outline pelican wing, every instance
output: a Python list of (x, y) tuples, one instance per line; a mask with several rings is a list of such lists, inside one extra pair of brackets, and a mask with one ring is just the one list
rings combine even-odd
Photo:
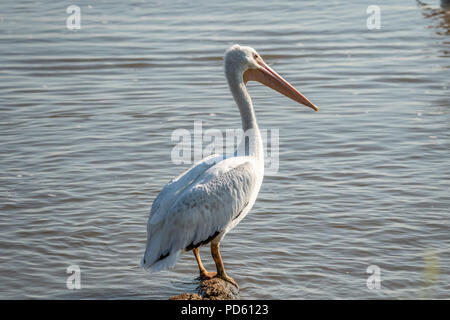
[[(233, 157), (219, 162), (211, 166), (194, 179), (190, 178), (185, 180), (189, 185), (180, 184), (177, 188), (184, 189), (177, 193), (176, 197), (172, 198), (170, 206), (156, 208), (150, 216), (147, 228), (147, 246), (142, 265), (151, 271), (156, 271), (173, 266), (181, 253), (201, 245), (207, 243), (224, 230), (245, 209), (249, 202), (256, 184), (256, 172), (253, 162), (246, 157)], [(164, 209), (164, 213), (159, 211)]]
[(149, 220), (152, 224), (156, 224), (163, 218), (167, 211), (173, 203), (174, 200), (200, 176), (207, 170), (221, 160), (223, 160), (223, 157), (218, 155), (210, 155), (197, 163), (174, 179), (169, 182), (160, 192), (154, 201), (151, 208)]

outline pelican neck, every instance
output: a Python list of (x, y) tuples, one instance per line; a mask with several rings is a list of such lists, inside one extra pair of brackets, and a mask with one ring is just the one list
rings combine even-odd
[(259, 130), (256, 119), (252, 102), (250, 95), (248, 93), (247, 88), (243, 80), (242, 73), (232, 72), (226, 70), (226, 74), (228, 82), (231, 92), (240, 112), (242, 124), (242, 127), (245, 133), (248, 129)]
[(243, 80), (242, 72), (233, 72), (226, 69), (226, 75), (230, 89), (230, 90), (237, 105), (241, 116), (242, 128), (246, 137), (243, 142), (248, 139), (249, 146), (246, 146), (245, 150), (249, 150), (244, 154), (256, 157), (259, 161), (264, 161), (264, 157), (262, 141), (253, 106), (250, 95), (248, 93), (247, 88)]

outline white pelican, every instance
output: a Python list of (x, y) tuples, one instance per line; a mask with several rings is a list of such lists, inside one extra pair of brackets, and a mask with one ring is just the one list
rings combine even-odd
[[(234, 45), (225, 52), (225, 73), (230, 90), (239, 109), (245, 136), (237, 152), (229, 156), (212, 155), (197, 163), (165, 186), (153, 202), (147, 226), (147, 246), (140, 265), (151, 272), (173, 267), (181, 254), (192, 250), (196, 259), (201, 277), (207, 278), (218, 277), (237, 285), (235, 281), (226, 274), (219, 250), (219, 245), (224, 236), (245, 217), (254, 204), (262, 183), (264, 172), (264, 155), (262, 142), (251, 100), (246, 87), (248, 81), (255, 80), (318, 112), (318, 108), (266, 64), (257, 52), (251, 47)], [(211, 243), (211, 252), (218, 272), (207, 272), (202, 263), (199, 253), (199, 247)]]

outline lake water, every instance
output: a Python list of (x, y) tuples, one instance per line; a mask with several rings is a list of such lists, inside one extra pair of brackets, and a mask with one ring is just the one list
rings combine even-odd
[[(177, 129), (193, 130), (194, 121), (202, 121), (204, 129), (240, 128), (240, 117), (223, 76), (223, 53), (234, 42), (254, 47), (272, 67), (321, 108), (318, 114), (257, 83), (248, 84), (261, 129), (279, 129), (279, 173), (266, 177), (256, 203), (249, 215), (223, 239), (222, 253), (227, 271), (240, 285), (242, 299), (353, 299), (450, 298), (450, 168), (449, 164), (450, 84), (450, 13), (440, 9), (438, 0), (423, 4), (411, 0), (379, 1), (381, 29), (367, 29), (368, 7), (374, 1), (275, 1), (271, 2), (251, 1), (123, 1), (4, 1), (0, 2), (0, 299), (166, 299), (171, 295), (194, 290), (197, 265), (191, 253), (183, 255), (174, 269), (150, 276), (139, 267), (146, 240), (146, 224), (151, 203), (165, 183), (191, 165), (176, 165), (171, 161), (172, 133)], [(75, 3), (81, 8), (81, 30), (68, 30), (66, 7)], [(66, 286), (69, 265), (81, 267), (81, 290), (68, 290)], [(367, 267), (377, 265), (382, 288), (369, 289)], [(200, 251), (208, 269), (214, 268), (208, 247)]]

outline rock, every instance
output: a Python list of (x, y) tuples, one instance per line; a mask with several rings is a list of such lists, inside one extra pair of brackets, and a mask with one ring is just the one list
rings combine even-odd
[(176, 296), (172, 296), (168, 299), (171, 300), (203, 300), (203, 299), (199, 294), (193, 293), (184, 293)]
[(199, 285), (198, 290), (200, 294), (204, 300), (234, 300), (239, 299), (239, 289), (229, 282), (218, 278), (213, 278), (211, 279), (201, 280)]
[(239, 299), (239, 289), (232, 284), (226, 281), (219, 278), (213, 278), (211, 279), (199, 279), (199, 284), (197, 288), (197, 293), (185, 293), (175, 296), (170, 297), (169, 300), (235, 300)]

